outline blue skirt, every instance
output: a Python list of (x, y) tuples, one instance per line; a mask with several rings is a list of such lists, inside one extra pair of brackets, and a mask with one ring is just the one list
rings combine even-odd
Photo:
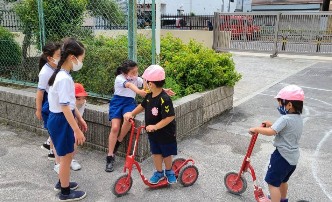
[(67, 154), (74, 152), (74, 147), (75, 141), (74, 132), (69, 124), (66, 119), (63, 113), (54, 113), (50, 112), (47, 127), (51, 138), (58, 156), (64, 156)]
[(48, 94), (45, 90), (42, 103), (42, 116), (44, 124), (44, 128), (47, 129), (47, 124), (49, 116), (50, 111), (49, 110)]

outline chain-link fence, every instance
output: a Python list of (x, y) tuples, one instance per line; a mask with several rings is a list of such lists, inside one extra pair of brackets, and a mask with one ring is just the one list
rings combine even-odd
[[(104, 95), (111, 96), (115, 77), (114, 73), (116, 69), (121, 63), (129, 58), (136, 59), (142, 72), (151, 62), (151, 52), (152, 40), (151, 42), (152, 8), (150, 3), (146, 11), (140, 11), (141, 2), (138, 0), (137, 5), (135, 0), (29, 0), (17, 1), (13, 0), (6, 8), (0, 12), (0, 81), (7, 82), (21, 83), (35, 85), (38, 80), (38, 63), (41, 52), (41, 47), (49, 42), (59, 42), (67, 37), (74, 37), (83, 42), (86, 48), (86, 57), (84, 61), (84, 68), (77, 73), (73, 73), (75, 82), (81, 82), (89, 92), (98, 96)], [(134, 47), (137, 39), (137, 49)], [(136, 56), (137, 50), (137, 58), (132, 56)]]

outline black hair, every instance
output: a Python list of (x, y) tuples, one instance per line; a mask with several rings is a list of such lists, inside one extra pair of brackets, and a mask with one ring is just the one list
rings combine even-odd
[(41, 56), (40, 55), (39, 66), (39, 71), (41, 70), (44, 65), (48, 62), (47, 57), (53, 57), (53, 56), (55, 52), (56, 51), (60, 49), (61, 45), (60, 43), (54, 42), (50, 42), (48, 43), (42, 48), (42, 52), (43, 52)]
[(303, 108), (303, 101), (293, 100), (285, 100), (278, 98), (278, 102), (279, 101), (284, 105), (282, 106), (286, 106), (289, 102), (291, 102), (294, 109), (297, 114), (302, 114)]
[(50, 78), (48, 83), (50, 87), (51, 86), (53, 85), (57, 74), (60, 71), (61, 67), (68, 57), (69, 55), (73, 55), (76, 57), (80, 56), (80, 55), (84, 54), (85, 49), (83, 44), (75, 39), (73, 38), (66, 38), (61, 48), (61, 57), (56, 70), (55, 70), (53, 74)]
[(162, 81), (149, 81), (147, 82), (151, 82), (155, 84), (157, 88), (162, 88), (165, 84), (165, 80), (160, 80)]
[(131, 70), (137, 66), (137, 63), (131, 60), (127, 60), (123, 62), (121, 66), (117, 68), (115, 72), (115, 76), (119, 75), (123, 73), (126, 74)]

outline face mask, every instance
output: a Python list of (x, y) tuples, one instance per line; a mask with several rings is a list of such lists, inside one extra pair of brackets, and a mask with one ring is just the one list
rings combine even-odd
[(285, 106), (280, 106), (277, 108), (280, 114), (282, 115), (286, 115), (287, 114), (289, 110), (287, 110)]
[(60, 60), (61, 59), (56, 59), (52, 57), (53, 61), (54, 64), (57, 65), (58, 65), (58, 64)]
[(72, 62), (73, 66), (73, 70), (72, 68), (73, 71), (78, 71), (82, 68), (83, 64), (82, 62), (81, 62), (75, 57), (77, 61), (77, 64), (76, 64)]

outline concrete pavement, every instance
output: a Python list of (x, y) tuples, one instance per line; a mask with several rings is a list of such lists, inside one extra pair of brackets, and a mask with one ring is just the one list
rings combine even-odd
[[(291, 83), (302, 86), (306, 95), (305, 108), (303, 116), (305, 124), (304, 132), (301, 141), (301, 158), (296, 171), (290, 181), (289, 197), (291, 201), (305, 200), (310, 201), (332, 201), (332, 178), (330, 174), (332, 167), (332, 153), (330, 147), (332, 140), (332, 95), (332, 67), (331, 62), (326, 62), (327, 58), (313, 59), (303, 57), (291, 58), (281, 57), (272, 59), (267, 55), (235, 53), (234, 58), (237, 70), (243, 74), (243, 78), (235, 87), (234, 103), (235, 108), (210, 122), (193, 138), (185, 140), (179, 143), (179, 153), (178, 157), (191, 158), (195, 160), (200, 173), (199, 179), (193, 186), (185, 188), (178, 184), (163, 189), (153, 190), (146, 187), (135, 171), (133, 177), (134, 183), (128, 195), (117, 199), (111, 192), (112, 184), (122, 173), (124, 158), (118, 159), (114, 173), (108, 173), (104, 172), (105, 162), (105, 154), (85, 148), (79, 150), (76, 158), (82, 165), (82, 170), (72, 172), (72, 179), (78, 182), (81, 190), (87, 191), (88, 196), (84, 201), (209, 201), (254, 201), (252, 182), (249, 174), (245, 174), (248, 184), (248, 190), (240, 196), (235, 196), (228, 193), (223, 182), (224, 175), (230, 171), (235, 171), (239, 169), (251, 137), (247, 133), (249, 127), (257, 126), (264, 120), (268, 119), (272, 121), (276, 120), (279, 115), (276, 109), (277, 104), (273, 97), (283, 86)], [(40, 149), (40, 145), (47, 138), (5, 125), (0, 125), (0, 201), (58, 201), (53, 187), (57, 179), (51, 162), (47, 160), (47, 152)], [(269, 156), (273, 151), (272, 138), (260, 136), (251, 159), (257, 175), (259, 184), (266, 190), (266, 186), (263, 180), (268, 163)], [(144, 173), (149, 178), (154, 169), (151, 158), (142, 163)]]

